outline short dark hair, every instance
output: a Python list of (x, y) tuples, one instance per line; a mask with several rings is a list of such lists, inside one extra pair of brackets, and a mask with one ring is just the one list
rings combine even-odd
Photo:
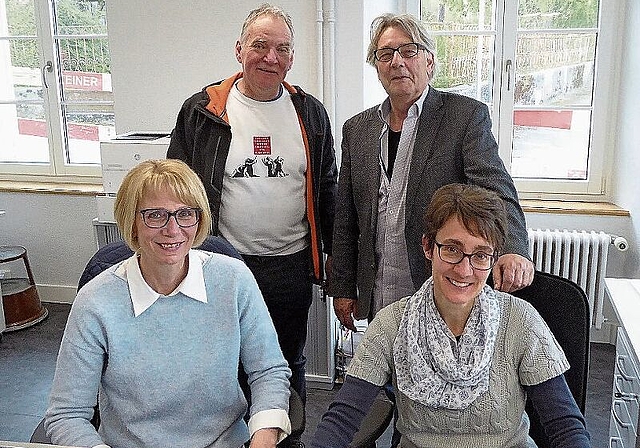
[(508, 226), (508, 220), (505, 206), (502, 200), (495, 192), (473, 185), (454, 183), (440, 187), (434, 194), (424, 216), (424, 234), (428, 241), (429, 247), (432, 247), (437, 233), (451, 217), (458, 217), (463, 225), (472, 235), (483, 238), (492, 244), (496, 253), (501, 254), (505, 244)]

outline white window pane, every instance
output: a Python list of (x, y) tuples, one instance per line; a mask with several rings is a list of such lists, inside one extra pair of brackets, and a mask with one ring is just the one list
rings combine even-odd
[(492, 103), (494, 47), (494, 36), (450, 35), (436, 37), (437, 48), (436, 67), (436, 74), (431, 84), (436, 88), (455, 92), (475, 98), (488, 104)]
[(547, 1), (535, 0), (520, 0), (518, 6), (518, 27), (529, 29), (551, 29), (592, 28), (597, 26), (598, 18), (598, 0)]
[(100, 155), (99, 142), (115, 137), (115, 118), (112, 104), (79, 105), (65, 106), (65, 128), (68, 145), (67, 162), (73, 164), (100, 164)]
[(49, 148), (47, 136), (47, 126), (45, 121), (39, 117), (44, 116), (44, 110), (42, 105), (30, 104), (5, 104), (0, 106), (0, 134), (2, 138), (2, 145), (0, 145), (0, 163), (49, 163)]
[[(36, 36), (35, 15), (33, 1), (23, 0), (0, 0), (0, 100), (26, 99), (19, 96), (26, 89), (41, 88), (38, 40)], [(42, 99), (42, 92), (37, 95)]]
[(86, 37), (84, 38), (63, 38), (59, 39), (59, 46), (61, 64), (63, 71), (74, 71), (98, 73), (110, 73), (110, 60), (107, 37)]
[(53, 1), (56, 18), (56, 34), (61, 35), (98, 34), (102, 34), (106, 35), (107, 31), (106, 20), (106, 0), (55, 0)]
[(595, 34), (521, 34), (518, 38), (516, 61), (516, 69), (515, 100), (516, 105), (541, 105), (562, 106), (591, 105), (593, 96), (594, 68), (596, 45), (596, 38)]
[[(456, 0), (421, 0), (421, 19), (433, 25), (432, 30), (438, 29), (439, 30), (482, 29), (486, 30), (492, 27), (494, 12), (494, 2), (491, 0), (480, 0), (471, 2)], [(470, 28), (464, 25), (472, 25)]]
[(33, 38), (13, 39), (0, 40), (0, 100), (8, 101), (19, 100), (32, 100), (35, 98), (42, 100), (43, 95), (42, 90), (42, 84), (38, 54), (38, 46), (37, 39)]
[(33, 0), (0, 0), (0, 18), (6, 15), (6, 20), (0, 20), (0, 36), (36, 36), (36, 29), (35, 10)]
[(511, 166), (511, 173), (514, 178), (568, 179), (587, 180), (588, 165), (591, 112), (583, 110), (527, 110), (514, 111), (513, 144)]

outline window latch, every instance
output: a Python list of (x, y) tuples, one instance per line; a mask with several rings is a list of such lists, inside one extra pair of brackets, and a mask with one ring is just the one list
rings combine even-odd
[(52, 61), (48, 60), (46, 63), (42, 68), (41, 70), (42, 76), (42, 81), (45, 88), (48, 89), (48, 85), (47, 83), (45, 71), (51, 73), (53, 70), (53, 66)]
[(510, 91), (511, 89), (511, 74), (512, 64), (512, 60), (508, 59), (506, 62), (505, 67), (505, 71), (507, 74), (507, 91)]

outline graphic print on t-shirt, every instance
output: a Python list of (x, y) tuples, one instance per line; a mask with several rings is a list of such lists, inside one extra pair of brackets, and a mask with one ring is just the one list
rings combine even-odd
[(253, 136), (253, 151), (254, 155), (271, 155), (271, 136)]
[(283, 170), (284, 158), (280, 155), (273, 157), (271, 151), (272, 147), (271, 142), (271, 136), (253, 136), (253, 158), (247, 157), (242, 164), (237, 166), (233, 172), (232, 178), (253, 177), (262, 177), (257, 172), (262, 171), (259, 166), (253, 167), (257, 162), (257, 156), (263, 156), (261, 159), (267, 170), (267, 177), (285, 177), (290, 175)]
[(268, 177), (284, 177), (290, 175), (284, 172), (283, 167), (284, 160), (281, 156), (277, 156), (274, 160), (272, 157), (267, 156), (262, 159), (263, 164), (267, 167), (268, 171)]
[(243, 177), (261, 177), (254, 173), (253, 166), (257, 161), (257, 156), (252, 159), (250, 158), (246, 158), (243, 164), (238, 166), (233, 172), (232, 177), (236, 178)]

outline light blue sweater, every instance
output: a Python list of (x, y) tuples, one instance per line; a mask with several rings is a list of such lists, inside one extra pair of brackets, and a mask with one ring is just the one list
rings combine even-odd
[[(238, 383), (238, 363), (240, 359), (248, 375), (252, 393), (251, 415), (266, 409), (288, 409), (289, 370), (280, 350), (272, 322), (253, 276), (242, 262), (223, 255), (214, 254), (202, 265), (208, 303), (199, 302), (180, 293), (171, 297), (161, 297), (138, 317), (134, 317), (127, 281), (114, 274), (118, 265), (107, 270), (83, 287), (73, 303), (60, 349), (45, 426), (55, 444), (89, 447), (104, 443), (114, 448), (151, 447), (155, 448), (240, 447), (250, 436), (243, 418), (248, 407)], [(89, 422), (98, 396), (101, 419), (99, 434)]]

